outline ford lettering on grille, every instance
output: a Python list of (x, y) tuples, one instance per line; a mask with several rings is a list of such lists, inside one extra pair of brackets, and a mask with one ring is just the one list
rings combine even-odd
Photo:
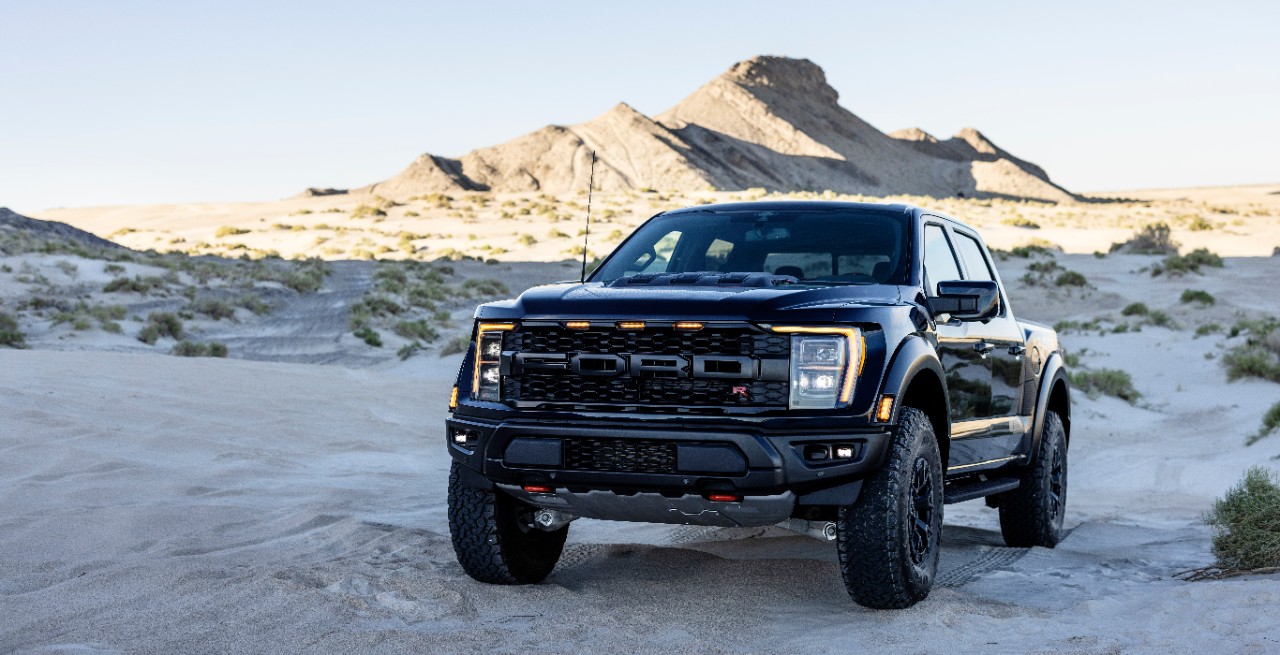
[(501, 363), (503, 401), (537, 407), (546, 404), (655, 406), (783, 408), (788, 400), (789, 342), (787, 336), (769, 333), (748, 325), (709, 328), (695, 332), (683, 332), (661, 327), (650, 327), (638, 332), (611, 329), (569, 330), (558, 325), (523, 325), (505, 335)]

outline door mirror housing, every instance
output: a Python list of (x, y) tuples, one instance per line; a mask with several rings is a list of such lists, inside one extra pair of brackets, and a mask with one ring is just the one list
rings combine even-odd
[(997, 282), (980, 280), (968, 281), (957, 280), (938, 282), (938, 295), (927, 299), (928, 307), (933, 315), (948, 314), (953, 318), (962, 321), (980, 321), (989, 319), (1000, 314), (999, 290)]

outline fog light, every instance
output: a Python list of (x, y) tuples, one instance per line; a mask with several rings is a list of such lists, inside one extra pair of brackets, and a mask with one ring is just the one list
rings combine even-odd
[(854, 455), (854, 450), (852, 446), (837, 446), (833, 449), (835, 459), (852, 459)]

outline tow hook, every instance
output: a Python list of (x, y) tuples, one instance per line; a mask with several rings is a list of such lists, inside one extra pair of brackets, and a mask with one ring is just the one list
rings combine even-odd
[(533, 527), (546, 531), (555, 531), (566, 525), (577, 518), (578, 516), (557, 510), (549, 509), (538, 509), (533, 516)]

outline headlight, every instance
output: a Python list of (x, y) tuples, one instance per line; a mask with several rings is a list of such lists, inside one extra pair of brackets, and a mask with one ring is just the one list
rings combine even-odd
[(851, 401), (857, 377), (860, 373), (865, 349), (860, 330), (855, 328), (815, 327), (774, 327), (772, 331), (791, 334), (791, 354), (789, 407), (793, 409), (831, 409), (848, 405)]
[(499, 401), (501, 397), (501, 385), (500, 360), (503, 349), (503, 338), (505, 331), (510, 330), (515, 326), (508, 323), (479, 323), (477, 331), (477, 342), (473, 375), (472, 398), (483, 401)]

